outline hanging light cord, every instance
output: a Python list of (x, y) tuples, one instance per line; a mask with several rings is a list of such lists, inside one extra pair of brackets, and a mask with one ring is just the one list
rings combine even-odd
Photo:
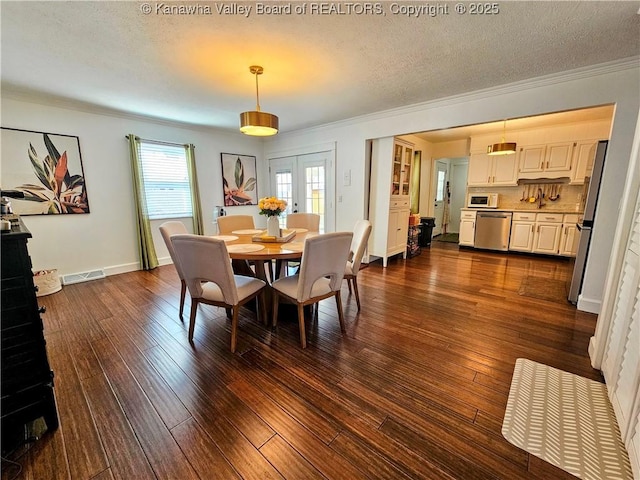
[(256, 87), (256, 111), (260, 112), (259, 94), (258, 79), (258, 72), (255, 73)]

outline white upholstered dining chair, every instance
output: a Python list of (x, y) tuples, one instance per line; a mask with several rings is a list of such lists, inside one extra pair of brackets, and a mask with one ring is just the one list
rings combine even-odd
[(346, 279), (349, 288), (349, 292), (353, 292), (356, 299), (357, 307), (359, 312), (361, 306), (357, 283), (357, 276), (360, 269), (361, 263), (368, 244), (369, 237), (372, 229), (371, 223), (366, 220), (358, 220), (354, 227), (354, 231), (344, 275), (344, 279)]
[(215, 238), (185, 234), (171, 236), (171, 240), (184, 274), (186, 283), (191, 297), (191, 306), (189, 330), (189, 341), (193, 340), (195, 321), (198, 304), (202, 303), (231, 309), (232, 316), (231, 335), (231, 351), (235, 353), (237, 338), (238, 308), (260, 294), (260, 305), (257, 310), (260, 318), (260, 312), (265, 313), (264, 297), (261, 293), (266, 285), (264, 281), (253, 277), (234, 275), (225, 242)]
[(218, 230), (220, 235), (227, 235), (236, 230), (255, 229), (254, 217), (250, 215), (228, 215), (226, 216), (217, 217)]
[(335, 296), (341, 331), (345, 333), (345, 329), (340, 291), (353, 233), (349, 232), (335, 232), (306, 239), (298, 275), (283, 277), (273, 282), (273, 326), (277, 325), (278, 305), (280, 298), (297, 305), (301, 347), (306, 349), (306, 338), (304, 318), (304, 306), (311, 305), (331, 296)]
[(286, 228), (304, 228), (311, 232), (319, 232), (320, 222), (320, 215), (312, 213), (289, 213), (286, 218)]
[(176, 221), (169, 221), (163, 223), (159, 228), (160, 231), (173, 263), (181, 282), (180, 302), (179, 309), (179, 317), (182, 321), (183, 315), (183, 310), (186, 293), (186, 284), (182, 270), (179, 264), (170, 238), (172, 235), (183, 234), (187, 234), (188, 232), (187, 228), (182, 222)]

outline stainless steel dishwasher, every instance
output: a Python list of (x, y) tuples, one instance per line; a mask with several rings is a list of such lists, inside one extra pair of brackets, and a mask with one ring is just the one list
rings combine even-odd
[(476, 215), (475, 236), (474, 247), (484, 249), (506, 251), (508, 250), (512, 217), (512, 213), (508, 212), (492, 212), (478, 211)]

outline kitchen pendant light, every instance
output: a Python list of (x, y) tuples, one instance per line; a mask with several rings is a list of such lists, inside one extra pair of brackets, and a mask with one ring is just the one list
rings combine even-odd
[(502, 139), (501, 143), (494, 144), (487, 147), (487, 155), (503, 155), (512, 154), (516, 153), (516, 142), (505, 142), (506, 120), (504, 120), (503, 132)]
[(278, 116), (260, 111), (258, 83), (258, 75), (263, 74), (263, 67), (259, 66), (250, 66), (249, 69), (251, 73), (255, 75), (256, 83), (256, 110), (244, 112), (240, 114), (240, 131), (245, 134), (253, 136), (271, 136), (278, 133), (279, 125), (279, 121)]

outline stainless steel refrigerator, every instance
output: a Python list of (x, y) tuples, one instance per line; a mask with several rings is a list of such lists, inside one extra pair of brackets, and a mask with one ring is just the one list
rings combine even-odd
[(594, 226), (594, 222), (603, 169), (608, 143), (608, 141), (601, 141), (597, 144), (594, 162), (593, 171), (590, 177), (585, 178), (584, 190), (582, 202), (584, 207), (584, 213), (582, 219), (577, 225), (578, 232), (575, 240), (578, 244), (568, 298), (571, 303), (576, 304), (583, 287), (584, 272), (588, 257), (592, 232)]

